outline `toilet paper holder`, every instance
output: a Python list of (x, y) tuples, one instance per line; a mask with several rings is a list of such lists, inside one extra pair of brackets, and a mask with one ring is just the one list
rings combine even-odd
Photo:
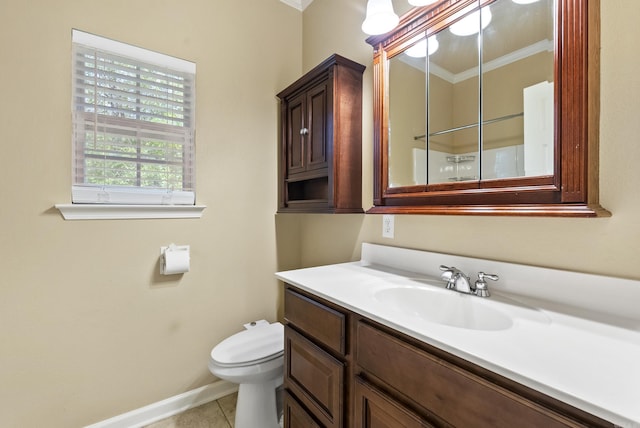
[(189, 245), (176, 245), (172, 243), (168, 246), (164, 246), (160, 248), (160, 274), (165, 275), (182, 274), (190, 271), (190, 249)]

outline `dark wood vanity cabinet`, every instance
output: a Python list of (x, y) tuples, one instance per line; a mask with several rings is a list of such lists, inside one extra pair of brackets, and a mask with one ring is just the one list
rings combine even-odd
[(375, 326), (366, 321), (358, 321), (355, 343), (356, 363), (361, 376), (368, 378), (391, 396), (395, 397), (437, 426), (512, 428), (546, 428), (612, 426), (601, 420), (490, 372), (463, 360), (421, 343)]
[[(285, 353), (284, 386), (287, 393), (285, 406), (288, 414), (294, 413), (289, 420), (285, 415), (285, 427), (295, 428), (299, 426), (345, 427), (345, 406), (348, 396), (346, 392), (346, 341), (347, 315), (323, 303), (319, 302), (287, 287), (285, 291)], [(303, 408), (307, 417), (301, 415)]]
[(281, 101), (280, 118), (281, 122), (279, 172), (279, 212), (306, 212), (357, 213), (363, 212), (361, 196), (362, 75), (365, 67), (343, 57), (334, 54), (277, 95)]
[(285, 427), (412, 428), (416, 427), (517, 428), (614, 427), (606, 421), (490, 371), (291, 286), (285, 285)]

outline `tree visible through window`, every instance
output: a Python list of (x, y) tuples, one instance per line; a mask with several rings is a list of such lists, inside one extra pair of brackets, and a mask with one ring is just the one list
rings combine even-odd
[(194, 100), (195, 64), (74, 30), (73, 100), (74, 148), (74, 174), (73, 203), (118, 203), (193, 204), (195, 200)]

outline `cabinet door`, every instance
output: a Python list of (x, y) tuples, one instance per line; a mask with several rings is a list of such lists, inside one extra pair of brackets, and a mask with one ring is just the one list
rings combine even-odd
[(327, 139), (329, 136), (328, 127), (332, 121), (329, 116), (328, 103), (328, 93), (327, 80), (319, 83), (309, 90), (307, 94), (307, 116), (306, 129), (308, 130), (306, 148), (307, 146), (307, 170), (315, 170), (327, 167), (327, 153), (328, 143)]
[(573, 428), (590, 426), (579, 421), (574, 420), (556, 412), (450, 363), (360, 321), (357, 328), (357, 363), (364, 370), (400, 393), (405, 397), (428, 410), (452, 425), (459, 427), (524, 428)]
[(356, 378), (355, 387), (355, 413), (354, 422), (355, 428), (433, 428), (433, 426), (419, 417), (414, 413), (399, 404), (359, 378)]
[(306, 166), (306, 151), (304, 145), (307, 138), (305, 125), (306, 103), (306, 94), (304, 93), (289, 100), (287, 104), (287, 108), (286, 112), (287, 116), (287, 151), (286, 155), (287, 163), (287, 175), (299, 173), (304, 171)]
[(284, 428), (324, 428), (317, 423), (297, 401), (297, 400), (285, 390), (284, 393)]

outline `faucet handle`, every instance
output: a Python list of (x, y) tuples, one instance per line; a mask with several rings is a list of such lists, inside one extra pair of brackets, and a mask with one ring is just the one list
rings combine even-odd
[(495, 281), (499, 280), (499, 276), (495, 274), (487, 274), (483, 272), (478, 272), (478, 280), (482, 282), (484, 282), (484, 278), (486, 278)]
[(490, 295), (485, 278), (491, 280), (496, 281), (499, 279), (498, 275), (492, 274), (486, 274), (483, 272), (478, 272), (478, 278), (475, 283), (475, 294), (480, 297), (489, 297)]

